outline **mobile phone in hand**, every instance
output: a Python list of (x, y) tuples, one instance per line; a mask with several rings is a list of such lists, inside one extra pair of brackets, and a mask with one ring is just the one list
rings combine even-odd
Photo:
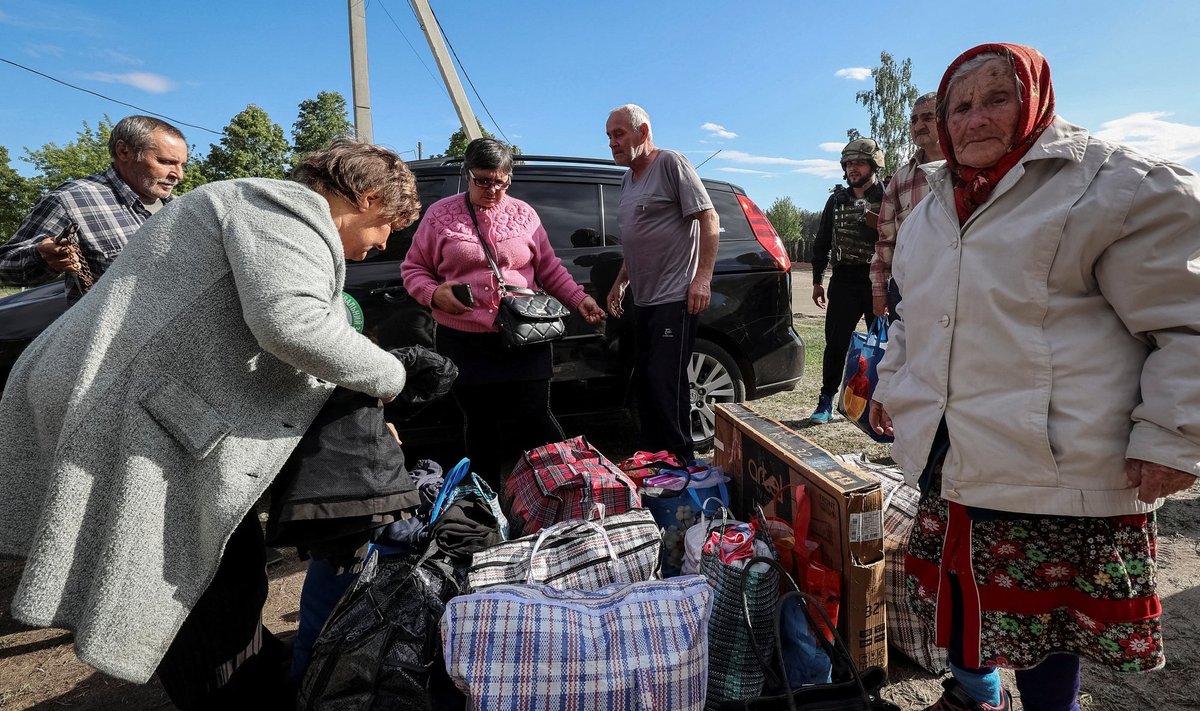
[(456, 299), (465, 306), (469, 307), (473, 307), (473, 297), (470, 284), (464, 283), (460, 283), (452, 286), (452, 292)]

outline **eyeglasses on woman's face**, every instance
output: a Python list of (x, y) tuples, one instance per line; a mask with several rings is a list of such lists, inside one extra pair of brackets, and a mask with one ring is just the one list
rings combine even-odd
[(469, 178), (475, 186), (484, 190), (490, 190), (503, 191), (509, 188), (511, 184), (511, 176), (507, 177), (503, 180), (497, 180), (491, 177), (477, 177), (473, 171), (468, 171)]

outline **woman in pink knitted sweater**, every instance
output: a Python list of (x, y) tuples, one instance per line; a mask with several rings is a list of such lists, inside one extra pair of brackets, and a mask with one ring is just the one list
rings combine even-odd
[[(457, 364), (460, 373), (452, 391), (464, 417), (466, 452), (473, 469), (499, 490), (502, 464), (519, 456), (522, 451), (566, 438), (549, 408), (549, 382), (553, 369), (550, 343), (511, 349), (503, 347), (495, 324), (499, 302), (498, 284), (479, 239), (485, 239), (508, 286), (542, 288), (593, 325), (604, 319), (604, 312), (573, 278), (554, 253), (538, 216), (531, 206), (505, 194), (511, 183), (512, 153), (506, 145), (491, 138), (474, 139), (463, 156), (469, 191), (445, 198), (428, 207), (401, 268), (406, 289), (418, 302), (430, 307), (437, 325), (436, 350)], [(473, 304), (463, 304), (451, 289), (458, 284), (469, 284)]]

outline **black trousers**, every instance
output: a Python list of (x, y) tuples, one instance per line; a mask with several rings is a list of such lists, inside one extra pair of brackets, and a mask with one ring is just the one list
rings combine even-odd
[(550, 409), (549, 394), (550, 379), (539, 379), (473, 384), (453, 387), (453, 394), (463, 414), (466, 454), (471, 460), (471, 469), (485, 479), (497, 492), (501, 492), (502, 478), (509, 473), (506, 466), (520, 458), (524, 451), (566, 439), (563, 431)]
[(658, 305), (634, 307), (635, 350), (634, 361), (640, 429), (637, 449), (653, 452), (666, 450), (688, 461), (694, 457), (690, 413), (690, 386), (687, 370), (695, 345), (698, 317), (687, 313), (687, 300)]
[(283, 644), (262, 625), (261, 617), (268, 590), (263, 532), (253, 508), (237, 527), (228, 542), (216, 575), (185, 620), (157, 669), (157, 675), (171, 701), (181, 710), (250, 708), (281, 709), (294, 707), (294, 690), (285, 677), (288, 660)]
[(844, 373), (846, 357), (851, 336), (861, 319), (869, 326), (874, 319), (871, 287), (865, 264), (861, 269), (857, 266), (834, 269), (828, 285), (825, 330), (826, 340), (823, 359), (821, 395), (833, 395), (839, 391)]

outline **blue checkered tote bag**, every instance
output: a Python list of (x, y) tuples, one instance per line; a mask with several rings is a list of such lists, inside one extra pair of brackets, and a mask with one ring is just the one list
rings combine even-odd
[(500, 585), (451, 599), (441, 620), (444, 654), (448, 673), (474, 710), (638, 709), (668, 711), (701, 710), (704, 704), (708, 666), (707, 629), (712, 597), (708, 583), (701, 576), (685, 576), (672, 579), (613, 584), (591, 592), (558, 590), (543, 584)]

